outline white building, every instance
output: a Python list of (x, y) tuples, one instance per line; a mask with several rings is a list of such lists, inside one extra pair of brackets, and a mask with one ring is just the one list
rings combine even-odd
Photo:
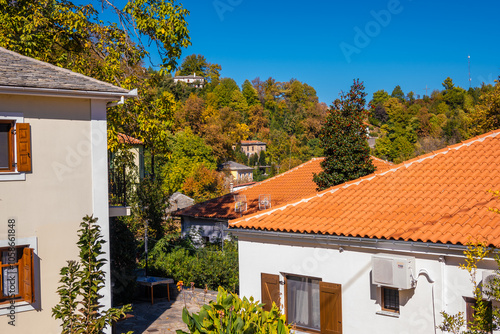
[(198, 88), (203, 88), (203, 87), (205, 83), (205, 79), (201, 76), (196, 76), (196, 73), (193, 73), (193, 75), (185, 76), (174, 76), (174, 83), (181, 82), (183, 82), (191, 86)]
[[(441, 310), (451, 314), (462, 312), (469, 317), (472, 311), (473, 287), (468, 273), (458, 267), (464, 261), (464, 252), (469, 241), (478, 240), (496, 247), (500, 245), (500, 215), (489, 211), (488, 207), (500, 207), (500, 201), (487, 191), (500, 188), (500, 130), (414, 159), (380, 172), (328, 189), (318, 194), (229, 222), (231, 232), (239, 238), (240, 295), (260, 299), (269, 306), (273, 301), (280, 305), (290, 323), (295, 323), (298, 330), (325, 333), (438, 333), (436, 326), (442, 323)], [(492, 274), (497, 265), (492, 258), (479, 263), (477, 280)]]
[[(2, 286), (0, 293), (0, 316), (0, 333), (61, 333), (60, 321), (53, 318), (51, 309), (60, 301), (57, 293), (60, 277), (60, 269), (67, 265), (66, 260), (77, 260), (79, 251), (77, 246), (79, 225), (85, 215), (93, 215), (98, 218), (104, 240), (109, 241), (108, 182), (106, 109), (107, 103), (136, 95), (127, 90), (0, 48), (0, 267), (0, 279)], [(108, 242), (102, 246), (107, 261), (104, 267), (106, 277), (101, 300), (106, 309), (111, 306), (111, 296), (109, 246)], [(6, 270), (12, 264), (15, 272), (14, 296), (8, 288)], [(18, 257), (14, 263), (8, 258), (10, 242), (14, 242)], [(15, 328), (7, 322), (15, 320)], [(15, 310), (12, 314), (11, 303)]]

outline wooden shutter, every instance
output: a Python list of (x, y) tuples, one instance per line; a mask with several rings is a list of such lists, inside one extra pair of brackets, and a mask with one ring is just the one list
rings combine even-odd
[(266, 311), (271, 311), (273, 301), (279, 308), (280, 306), (279, 275), (275, 275), (271, 274), (261, 273), (261, 302), (265, 304), (263, 308)]
[(324, 282), (320, 282), (320, 326), (322, 334), (342, 334), (342, 313), (341, 290), (341, 284), (336, 284)]
[(21, 273), (20, 282), (21, 287), (20, 291), (22, 299), (32, 304), (35, 300), (34, 295), (34, 283), (33, 278), (34, 274), (33, 265), (34, 261), (33, 260), (33, 249), (29, 248), (24, 248), (23, 251), (22, 263), (20, 263), (20, 268)]
[(20, 172), (31, 172), (31, 148), (30, 127), (29, 123), (17, 123), (16, 126), (17, 151), (17, 170)]

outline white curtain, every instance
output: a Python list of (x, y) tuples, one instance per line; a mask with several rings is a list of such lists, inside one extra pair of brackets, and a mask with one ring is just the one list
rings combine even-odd
[(305, 277), (293, 276), (287, 276), (287, 285), (288, 321), (302, 327), (314, 329), (320, 329), (320, 316), (319, 285), (319, 280), (317, 280)]

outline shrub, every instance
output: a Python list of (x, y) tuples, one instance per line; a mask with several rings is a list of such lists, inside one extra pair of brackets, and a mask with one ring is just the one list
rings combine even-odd
[[(198, 314), (189, 314), (188, 310), (184, 308), (182, 316), (183, 320), (187, 325), (190, 333), (195, 334), (204, 333), (208, 334), (223, 333), (241, 334), (268, 333), (272, 333), (289, 334), (291, 326), (286, 324), (286, 320), (285, 315), (282, 315), (278, 307), (273, 303), (272, 307), (270, 311), (263, 310), (263, 304), (254, 301), (253, 297), (240, 299), (236, 294), (227, 292), (223, 288), (219, 288), (216, 302), (212, 302), (208, 305), (204, 305)], [(177, 334), (189, 334), (181, 330), (177, 330)]]
[(220, 244), (208, 244), (203, 247), (194, 248), (191, 241), (186, 238), (178, 238), (174, 239), (166, 237), (157, 242), (150, 254), (150, 264), (153, 271), (156, 275), (167, 277), (172, 277), (175, 281), (194, 282), (196, 286), (203, 286), (207, 285), (210, 289), (215, 290), (220, 286), (232, 291), (238, 291), (238, 261), (237, 242), (234, 240), (226, 240), (224, 243), (224, 250), (220, 250)]

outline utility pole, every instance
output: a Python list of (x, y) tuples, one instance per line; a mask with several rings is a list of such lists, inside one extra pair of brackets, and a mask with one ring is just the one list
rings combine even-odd
[(469, 85), (471, 89), (471, 78), (470, 63), (470, 55), (468, 55), (468, 69), (469, 81)]
[(427, 92), (429, 89), (426, 84), (425, 92), (426, 90), (426, 94), (424, 95), (428, 96)]

